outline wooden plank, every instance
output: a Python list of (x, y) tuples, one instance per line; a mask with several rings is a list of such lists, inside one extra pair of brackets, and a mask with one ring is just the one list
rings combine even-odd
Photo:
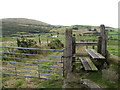
[(99, 56), (100, 59), (104, 59), (106, 58), (99, 53), (97, 53), (97, 51), (93, 49), (90, 49), (98, 56)]
[(91, 70), (91, 69), (86, 60), (84, 57), (79, 57), (79, 58), (81, 61), (86, 71), (87, 70)]
[(90, 49), (85, 49), (88, 53), (93, 59), (98, 59), (99, 57)]
[(79, 57), (85, 69), (86, 70), (93, 71), (97, 71), (98, 69), (97, 68), (91, 60), (87, 57)]
[(93, 59), (105, 59), (105, 57), (95, 51), (96, 50), (90, 49), (85, 49), (88, 53)]
[(99, 44), (96, 42), (80, 42), (75, 44), (77, 46), (97, 46)]
[(85, 58), (87, 61), (91, 69), (91, 70), (96, 71), (98, 70), (96, 66), (94, 64), (89, 58), (85, 57)]

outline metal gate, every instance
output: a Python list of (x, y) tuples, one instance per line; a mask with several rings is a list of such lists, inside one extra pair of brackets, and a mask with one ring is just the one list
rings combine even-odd
[[(62, 52), (65, 50), (51, 49), (46, 49), (32, 48), (16, 47), (12, 47), (0, 46), (2, 48), (1, 57), (0, 55), (1, 60), (0, 63), (1, 61), (0, 67), (2, 67), (1, 70), (2, 70), (1, 74), (17, 76), (29, 77), (36, 78), (48, 79), (54, 77), (63, 77), (63, 62), (61, 58), (63, 54)], [(50, 52), (54, 52), (56, 55), (51, 55), (52, 53)], [(49, 54), (46, 54), (44, 53), (48, 53)], [(60, 55), (57, 55), (58, 53)], [(44, 54), (42, 54), (43, 52)], [(42, 53), (41, 52), (42, 50)], [(28, 53), (29, 52), (31, 53)]]

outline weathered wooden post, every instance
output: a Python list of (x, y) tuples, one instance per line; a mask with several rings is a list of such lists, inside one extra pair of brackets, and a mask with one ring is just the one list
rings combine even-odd
[(102, 25), (100, 27), (100, 36), (98, 42), (98, 53), (102, 54), (105, 58), (105, 61), (101, 60), (101, 70), (103, 67), (104, 62), (108, 63), (106, 64), (109, 65), (109, 63), (107, 59), (108, 55), (107, 57), (107, 33), (105, 31), (105, 27), (106, 26)]
[(48, 45), (48, 36), (47, 38), (47, 47)]
[(101, 50), (102, 46), (101, 43), (102, 45), (101, 41), (102, 43), (102, 37), (100, 37), (102, 36), (98, 37), (98, 45), (97, 52), (101, 54)]
[(38, 37), (39, 35), (39, 43), (41, 46), (41, 35), (39, 33)]
[(75, 46), (76, 48), (75, 41), (76, 43), (76, 38), (74, 37), (72, 37), (72, 55), (75, 54), (76, 51)]
[[(101, 54), (102, 54), (102, 37), (100, 37), (102, 36), (98, 37), (98, 45), (97, 52)], [(98, 69), (101, 70), (102, 70), (104, 62), (104, 60), (100, 60), (98, 61), (99, 63)]]
[[(76, 49), (76, 44), (75, 46), (76, 38), (74, 37), (72, 37), (72, 55), (75, 55)], [(75, 63), (75, 57), (76, 56), (72, 57), (72, 64)], [(75, 65), (72, 65), (72, 72), (75, 68)]]
[(72, 35), (72, 29), (66, 29), (66, 35), (65, 33), (66, 37), (65, 49), (64, 62), (64, 76), (67, 76), (68, 73), (72, 72), (72, 59), (73, 49), (72, 45), (73, 47), (73, 43), (72, 38), (73, 40)]
[[(95, 46), (93, 44), (92, 49), (95, 49)], [(95, 42), (95, 39), (92, 41)]]
[[(86, 44), (86, 49), (88, 49), (88, 46)], [(88, 40), (85, 41), (88, 42)]]
[(105, 31), (105, 26), (103, 25), (101, 25), (100, 28), (101, 40), (102, 38), (101, 45), (101, 53), (105, 58), (107, 55), (107, 35)]

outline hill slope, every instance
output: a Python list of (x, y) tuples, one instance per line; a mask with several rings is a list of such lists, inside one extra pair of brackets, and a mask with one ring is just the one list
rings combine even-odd
[(20, 18), (7, 18), (5, 19), (1, 19), (0, 22), (2, 20), (2, 32), (3, 36), (9, 36), (18, 32), (22, 32), (33, 33), (38, 33), (49, 32), (50, 30), (53, 26), (49, 24), (39, 21), (30, 19)]
[(6, 19), (2, 19), (2, 23), (5, 24), (20, 24), (33, 25), (51, 25), (40, 21), (30, 19), (22, 18), (4, 18)]

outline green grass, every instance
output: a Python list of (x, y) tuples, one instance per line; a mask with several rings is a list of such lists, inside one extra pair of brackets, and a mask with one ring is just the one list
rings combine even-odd
[(110, 40), (106, 43), (109, 45), (107, 46), (112, 45), (118, 46), (118, 41), (116, 40)]
[(63, 80), (61, 79), (57, 79), (59, 80), (47, 80), (37, 85), (39, 86), (36, 88), (62, 88), (63, 84)]
[(8, 80), (9, 80), (10, 75), (2, 75), (2, 81), (3, 83)]
[(4, 78), (2, 80), (3, 82), (2, 87), (5, 88), (39, 88), (37, 89), (42, 88), (62, 88), (63, 84), (63, 78), (60, 78), (54, 77), (51, 79), (46, 80), (46, 79), (31, 78), (19, 77), (8, 75), (4, 75)]
[(116, 45), (108, 45), (107, 49), (109, 52), (109, 53), (120, 57), (120, 54), (118, 52), (118, 46)]
[(20, 88), (18, 87), (24, 84), (24, 81), (22, 80), (18, 80), (13, 86), (13, 88)]
[[(19, 58), (25, 58), (34, 59), (47, 60), (58, 61), (59, 60), (60, 62), (60, 58), (48, 57), (30, 57), (32, 56), (28, 57), (27, 57), (23, 55), (15, 55)], [(60, 69), (51, 67), (41, 66), (40, 69), (49, 70), (62, 71)], [(21, 85), (24, 83), (21, 81), (16, 81), (16, 84), (15, 82), (13, 87), (15, 88), (22, 87)], [(47, 62), (41, 62), (43, 61), (39, 62), (39, 64), (44, 65), (48, 65), (55, 66), (56, 64), (57, 63)], [(40, 73), (45, 74), (61, 75), (63, 74), (61, 73), (56, 73), (45, 71), (40, 71)], [(34, 61), (20, 60), (22, 61), (19, 60), (15, 60), (18, 62), (19, 61), (20, 62), (29, 63), (38, 64), (37, 60), (36, 62)], [(24, 67), (38, 69), (37, 65), (36, 67), (34, 67), (27, 65), (26, 66), (22, 65), (16, 65), (19, 67)], [(34, 72), (33, 70), (20, 69), (16, 69), (19, 71), (20, 70), (22, 72)], [(54, 83), (49, 85), (52, 87), (57, 87), (58, 86), (59, 88), (59, 83), (62, 83), (61, 82), (55, 83), (55, 86)], [(49, 52), (49, 54), (55, 55), (53, 54), (57, 55), (56, 54), (58, 55), (62, 53), (53, 52), (55, 53), (53, 53)], [(53, 78), (58, 78), (54, 76), (48, 76), (50, 75), (47, 76), (45, 77), (52, 78), (52, 80), (55, 80)], [(3, 84), (8, 81), (7, 80), (6, 78), (8, 77), (4, 78)], [(7, 71), (7, 73), (11, 73), (15, 74), (15, 73)], [(42, 83), (41, 81), (41, 85), (44, 85), (45, 88), (45, 85), (43, 84)], [(10, 66), (13, 64), (9, 64)], [(8, 59), (11, 61), (13, 60)], [(21, 80), (25, 81), (22, 79), (21, 79)], [(35, 71), (35, 73), (36, 72), (38, 71)], [(24, 75), (26, 75), (25, 73)], [(10, 77), (12, 77), (11, 75)], [(60, 76), (59, 78), (61, 78)], [(49, 87), (48, 85), (47, 87)], [(25, 83), (26, 85), (26, 82)]]
[(117, 88), (118, 87), (118, 83), (116, 82), (117, 83), (112, 83), (107, 80), (104, 78), (102, 78), (101, 73), (97, 72), (91, 72), (93, 73), (89, 73), (89, 75), (85, 78), (87, 78), (95, 82), (103, 88), (107, 87), (108, 88)]

